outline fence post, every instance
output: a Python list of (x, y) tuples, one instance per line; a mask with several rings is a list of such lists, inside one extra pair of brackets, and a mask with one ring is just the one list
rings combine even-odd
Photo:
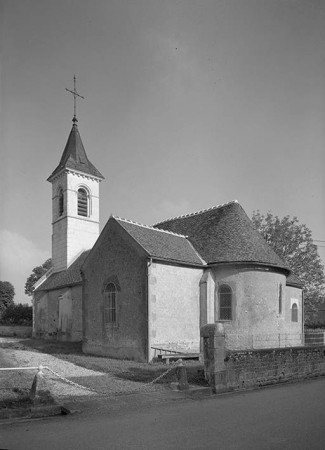
[(40, 364), (38, 372), (35, 376), (30, 391), (29, 397), (33, 402), (34, 406), (37, 406), (47, 404), (57, 404), (56, 400), (51, 393), (43, 373), (42, 371), (44, 367)]
[(178, 365), (176, 369), (176, 374), (178, 382), (178, 389), (181, 390), (185, 390), (189, 389), (189, 386), (187, 376), (187, 372), (185, 367), (183, 364), (182, 360), (179, 361), (181, 361)]
[(222, 322), (215, 322), (217, 323), (204, 325), (200, 331), (201, 336), (203, 339), (204, 372), (207, 380), (212, 387), (213, 391), (216, 393), (229, 391), (228, 380), (225, 359), (225, 336), (224, 327)]

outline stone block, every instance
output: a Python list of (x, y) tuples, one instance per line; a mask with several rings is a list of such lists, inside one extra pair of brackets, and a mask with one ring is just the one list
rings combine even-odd
[(34, 406), (47, 405), (53, 405), (58, 403), (51, 393), (44, 375), (41, 370), (35, 375), (29, 396), (32, 401)]

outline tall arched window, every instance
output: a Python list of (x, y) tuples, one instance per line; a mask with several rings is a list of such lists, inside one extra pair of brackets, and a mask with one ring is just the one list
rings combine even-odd
[(298, 307), (296, 303), (294, 303), (292, 304), (291, 315), (291, 321), (294, 322), (298, 322)]
[(78, 215), (87, 217), (88, 215), (88, 198), (87, 191), (83, 188), (79, 188), (78, 191)]
[(113, 283), (109, 283), (106, 287), (104, 293), (104, 310), (105, 322), (108, 323), (116, 323), (117, 319), (116, 306), (116, 288), (114, 284)]
[(219, 320), (232, 320), (232, 291), (229, 285), (221, 285), (218, 290), (219, 308)]
[(63, 190), (64, 189), (60, 188), (59, 193), (59, 216), (62, 216), (64, 211), (64, 199)]

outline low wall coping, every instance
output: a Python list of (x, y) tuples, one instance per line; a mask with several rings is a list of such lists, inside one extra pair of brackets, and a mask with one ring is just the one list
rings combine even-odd
[(325, 351), (324, 346), (325, 345), (309, 345), (311, 346), (307, 346), (285, 347), (266, 348), (256, 349), (237, 349), (239, 350), (226, 349), (226, 354), (231, 354), (235, 353), (239, 354), (256, 353), (270, 353), (283, 352), (308, 351), (312, 350), (317, 351)]

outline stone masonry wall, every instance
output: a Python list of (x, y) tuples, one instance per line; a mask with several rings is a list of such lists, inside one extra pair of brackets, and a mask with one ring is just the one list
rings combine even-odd
[(44, 295), (34, 301), (34, 325), (33, 336), (41, 339), (77, 342), (82, 340), (82, 289), (81, 285), (77, 285), (70, 288), (67, 287), (44, 293)]
[[(128, 236), (112, 221), (107, 226), (96, 245), (94, 253), (88, 259), (83, 269), (83, 284), (84, 288), (83, 299), (84, 323), (83, 352), (117, 358), (124, 358), (145, 361), (147, 352), (147, 306), (146, 299), (147, 279), (146, 272), (147, 268), (146, 259), (137, 253), (131, 243), (127, 242)], [(117, 318), (116, 323), (105, 323), (104, 312), (104, 292), (106, 285), (111, 282), (117, 287), (116, 301), (117, 307)]]
[(297, 347), (291, 347), (275, 349), (247, 350), (234, 351), (226, 350), (224, 328), (222, 323), (207, 325), (201, 328), (201, 335), (203, 339), (205, 376), (216, 393), (244, 389), (257, 388), (263, 386), (321, 376), (325, 376), (325, 346)]
[(304, 347), (273, 349), (268, 349), (236, 352), (232, 351), (227, 352), (225, 357), (226, 361), (226, 369), (229, 381), (229, 387), (233, 390), (252, 388), (314, 377), (316, 376), (325, 375), (325, 346), (313, 347)]

